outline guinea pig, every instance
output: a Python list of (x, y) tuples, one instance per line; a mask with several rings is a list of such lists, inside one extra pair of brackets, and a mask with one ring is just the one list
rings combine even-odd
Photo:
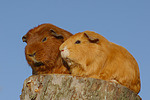
[(59, 49), (61, 53), (62, 58), (66, 61), (70, 69), (71, 74), (76, 76), (87, 77), (95, 78), (99, 79), (103, 79), (103, 80), (115, 82), (125, 86), (130, 89), (137, 93), (139, 93), (141, 87), (140, 82), (140, 77), (139, 68), (137, 63), (135, 59), (125, 48), (114, 43), (110, 42), (105, 38), (99, 34), (92, 31), (85, 31), (76, 34), (72, 36), (68, 39), (61, 45)]
[(65, 40), (71, 36), (73, 35), (69, 32), (54, 25), (50, 24), (46, 23), (48, 24), (42, 24), (34, 28), (29, 30), (26, 35), (25, 34), (22, 38), (23, 42), (26, 42), (27, 44), (25, 48), (25, 53), (26, 59), (28, 63), (31, 67), (32, 69), (32, 73), (33, 75), (46, 74), (50, 74), (54, 73), (59, 74), (68, 74), (69, 72), (67, 68), (65, 67), (64, 67), (60, 53), (59, 48), (59, 47)]

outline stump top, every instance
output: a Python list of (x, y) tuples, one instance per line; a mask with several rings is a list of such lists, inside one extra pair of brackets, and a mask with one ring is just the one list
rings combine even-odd
[(79, 100), (77, 99), (84, 100), (141, 100), (141, 99), (137, 94), (125, 87), (119, 84), (115, 84), (115, 83), (97, 79), (91, 78), (87, 78), (72, 76), (68, 75), (52, 74), (50, 75), (37, 75), (31, 76), (24, 81), (24, 83), (21, 96), (20, 97), (21, 100)]

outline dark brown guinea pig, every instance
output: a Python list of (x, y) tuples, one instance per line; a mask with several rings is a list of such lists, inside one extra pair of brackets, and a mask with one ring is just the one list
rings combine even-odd
[(28, 31), (27, 34), (22, 37), (23, 42), (26, 42), (27, 44), (25, 48), (25, 53), (26, 59), (28, 63), (31, 67), (32, 69), (32, 73), (33, 75), (46, 74), (50, 74), (54, 73), (59, 74), (68, 74), (69, 72), (67, 68), (63, 66), (63, 63), (60, 54), (59, 47), (65, 40), (71, 36), (73, 35), (69, 32), (54, 25), (50, 24), (46, 23), (48, 24), (42, 24)]

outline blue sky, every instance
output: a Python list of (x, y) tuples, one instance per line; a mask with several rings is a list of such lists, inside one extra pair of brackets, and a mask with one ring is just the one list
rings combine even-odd
[(24, 51), (26, 44), (22, 42), (22, 36), (27, 33), (28, 30), (40, 24), (45, 23), (51, 23), (57, 26), (69, 31), (74, 34), (80, 32), (87, 30), (91, 30), (96, 32), (104, 36), (110, 41), (120, 45), (126, 48), (135, 58), (138, 62), (141, 76), (141, 83), (142, 87), (139, 95), (145, 100), (149, 100), (150, 80), (150, 38), (150, 1), (146, 0), (43, 0), (42, 2), (39, 0), (23, 0), (25, 1), (17, 0), (1, 0), (0, 3), (0, 56), (1, 54), (0, 61), (1, 62), (0, 69), (0, 100), (19, 100), (19, 96), (21, 92), (23, 85), (24, 80), (31, 75), (31, 69), (27, 63), (25, 58)]

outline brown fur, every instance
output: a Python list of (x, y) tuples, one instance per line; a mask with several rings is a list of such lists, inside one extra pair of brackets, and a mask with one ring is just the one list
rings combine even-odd
[[(74, 75), (85, 77), (88, 77), (100, 79), (111, 81), (116, 81), (116, 83), (119, 83), (127, 87), (137, 93), (139, 93), (140, 89), (140, 75), (138, 65), (136, 61), (132, 55), (123, 47), (108, 41), (107, 39), (100, 35), (94, 32), (90, 31), (84, 31), (86, 32), (78, 33), (76, 34), (71, 37), (62, 44), (59, 49), (60, 49), (63, 59), (67, 62), (70, 68), (71, 74)], [(82, 41), (80, 42), (82, 43), (76, 44), (74, 43), (78, 40)], [(85, 33), (88, 35), (87, 37), (85, 34)]]
[[(32, 73), (33, 75), (42, 74), (49, 74), (54, 73), (61, 74), (65, 74), (69, 73), (69, 72), (65, 66), (64, 68), (62, 61), (59, 50), (59, 46), (68, 38), (73, 35), (71, 33), (58, 27), (51, 24), (42, 24), (32, 29), (27, 32), (27, 34), (22, 37), (23, 41), (27, 43), (26, 47), (25, 48), (25, 53), (26, 59), (28, 63), (31, 67), (32, 69)], [(51, 29), (57, 33), (58, 34), (63, 36), (65, 38), (63, 39), (61, 38), (59, 39), (52, 35), (50, 29)], [(44, 40), (44, 38), (48, 38)]]

